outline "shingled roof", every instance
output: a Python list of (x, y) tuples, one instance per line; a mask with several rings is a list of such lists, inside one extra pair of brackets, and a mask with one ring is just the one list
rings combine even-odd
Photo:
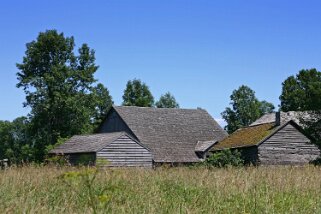
[(261, 117), (251, 124), (250, 126), (254, 126), (263, 124), (268, 123), (274, 123), (282, 125), (282, 124), (286, 123), (291, 120), (295, 122), (299, 125), (304, 127), (305, 124), (302, 124), (302, 120), (306, 122), (310, 121), (311, 122), (316, 121), (321, 119), (319, 115), (310, 111), (292, 111), (284, 112), (280, 111), (282, 112), (275, 112), (266, 114)]
[(168, 162), (175, 163), (198, 162), (199, 160), (195, 152), (195, 147), (199, 141), (223, 140), (228, 135), (211, 116), (204, 109), (180, 109), (158, 108), (130, 107), (113, 107), (113, 108), (120, 116), (140, 142), (148, 147), (152, 151), (154, 160), (156, 162)]
[(213, 141), (200, 141), (196, 144), (195, 149), (196, 152), (205, 152), (211, 148), (216, 142), (217, 144), (217, 141), (215, 140), (211, 140)]
[(274, 112), (272, 113), (268, 113), (264, 115), (255, 121), (251, 124), (249, 125), (251, 126), (255, 126), (264, 124), (269, 123), (275, 123), (276, 121), (276, 113)]
[(81, 153), (88, 153), (100, 151), (103, 148), (113, 142), (120, 137), (126, 135), (128, 136), (128, 134), (124, 132), (115, 132), (113, 133), (96, 134), (88, 135), (78, 135), (74, 136), (63, 144), (58, 146), (54, 149), (49, 152), (52, 154), (62, 154)]

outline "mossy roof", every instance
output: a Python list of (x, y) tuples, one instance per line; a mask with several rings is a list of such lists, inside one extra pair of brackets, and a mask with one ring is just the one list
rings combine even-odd
[(227, 138), (213, 146), (212, 151), (226, 149), (231, 148), (235, 148), (248, 147), (257, 145), (263, 140), (275, 131), (277, 128), (274, 123), (267, 123), (265, 124), (264, 124), (242, 128), (238, 130), (233, 133)]

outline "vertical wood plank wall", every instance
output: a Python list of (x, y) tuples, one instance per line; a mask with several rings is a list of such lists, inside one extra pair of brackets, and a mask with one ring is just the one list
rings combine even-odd
[(259, 160), (260, 164), (265, 165), (300, 165), (308, 163), (318, 157), (320, 152), (316, 145), (310, 144), (310, 140), (306, 137), (291, 124), (287, 124), (284, 128), (280, 130), (258, 147), (258, 152)]
[(152, 161), (152, 156), (150, 152), (145, 148), (126, 136), (123, 136), (112, 143), (97, 153), (97, 160), (102, 162), (106, 161), (105, 166), (110, 167), (117, 167), (121, 166), (128, 167), (152, 167), (153, 162)]
[(120, 117), (114, 109), (112, 112), (110, 112), (108, 116), (100, 128), (99, 133), (108, 133), (124, 131), (134, 137), (135, 137), (131, 130), (130, 130)]

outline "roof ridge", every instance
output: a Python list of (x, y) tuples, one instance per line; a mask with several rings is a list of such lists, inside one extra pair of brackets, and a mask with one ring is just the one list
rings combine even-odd
[(275, 124), (276, 126), (276, 122), (264, 122), (266, 123), (261, 123), (247, 126), (246, 127), (242, 127), (239, 129), (249, 128), (263, 125), (270, 124)]
[(121, 134), (122, 133), (127, 133), (124, 131), (117, 131), (119, 132), (104, 133), (94, 133), (84, 134), (74, 135), (71, 137), (79, 137), (92, 136), (95, 135), (93, 136), (104, 135), (117, 134), (117, 133)]
[(189, 110), (200, 111), (204, 111), (208, 112), (205, 109), (201, 108), (162, 108), (152, 107), (148, 107), (132, 106), (119, 106), (113, 105), (114, 108), (131, 108), (146, 109), (164, 110)]

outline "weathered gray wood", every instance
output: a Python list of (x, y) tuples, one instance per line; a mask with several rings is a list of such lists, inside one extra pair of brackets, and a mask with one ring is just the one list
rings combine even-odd
[[(137, 167), (137, 164), (115, 164), (113, 165), (109, 165), (108, 167), (114, 168), (121, 167), (126, 167), (130, 168)], [(140, 164), (140, 166), (138, 167), (151, 168), (150, 164)], [(108, 166), (103, 166), (103, 167), (107, 167)]]
[(198, 141), (211, 141), (215, 139), (219, 141), (225, 138), (227, 134), (205, 110), (199, 109), (195, 110), (185, 109), (163, 109), (151, 108), (129, 107), (117, 107), (113, 106), (107, 116), (105, 120), (98, 131), (100, 133), (108, 133), (120, 131), (124, 131), (134, 137), (141, 143), (147, 147), (150, 148), (153, 155), (153, 161), (155, 162), (188, 163), (193, 162), (195, 163), (200, 161), (200, 157), (196, 155), (195, 148)]
[[(111, 152), (107, 151), (110, 156), (114, 156), (112, 155), (117, 156), (121, 155), (132, 156), (145, 156), (146, 154), (149, 155), (149, 154), (148, 152), (144, 153), (146, 152), (143, 153), (139, 152), (132, 151), (134, 152)], [(103, 151), (104, 153), (106, 152), (104, 151)], [(103, 155), (103, 153), (100, 154)]]
[(124, 132), (128, 133), (134, 137), (135, 137), (134, 133), (130, 130), (126, 124), (114, 109), (110, 109), (112, 110), (109, 112), (107, 117), (99, 129), (99, 133), (108, 133), (124, 131)]
[(315, 159), (319, 156), (320, 152), (317, 146), (313, 145), (308, 138), (299, 131), (296, 127), (289, 123), (284, 127), (264, 142), (258, 147), (258, 155), (260, 164), (265, 165), (284, 164), (297, 165), (305, 164)]
[(278, 150), (276, 149), (272, 150), (274, 149), (269, 150), (264, 149), (260, 150), (260, 156), (267, 155), (280, 154), (284, 155), (291, 154), (303, 155), (306, 154), (315, 156), (319, 155), (319, 153), (318, 151), (304, 150), (287, 149)]
[(102, 161), (104, 166), (109, 167), (147, 167), (152, 167), (152, 156), (150, 152), (144, 147), (128, 137), (124, 135), (124, 137), (119, 138), (104, 148), (96, 154), (98, 160), (104, 160), (107, 162)]

